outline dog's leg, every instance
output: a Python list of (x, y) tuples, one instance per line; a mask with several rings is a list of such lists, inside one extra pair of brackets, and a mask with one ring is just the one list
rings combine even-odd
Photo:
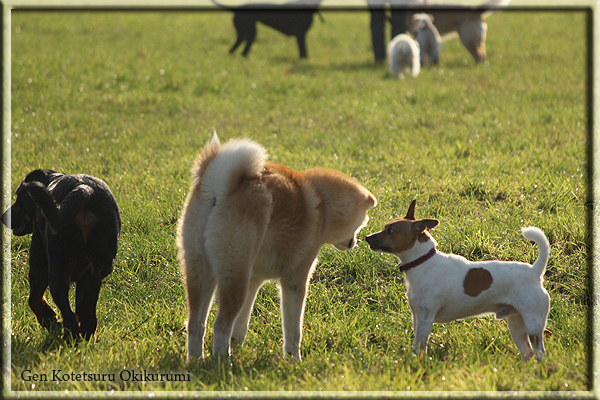
[(296, 36), (297, 41), (299, 49), (300, 57), (301, 58), (307, 58), (306, 41), (306, 32), (302, 35), (300, 35)]
[[(229, 357), (230, 353), (230, 346), (234, 323), (244, 305), (249, 288), (253, 266), (265, 234), (268, 218), (270, 199), (262, 188), (249, 187), (247, 192), (243, 187), (233, 194), (221, 200), (210, 214), (205, 227), (205, 247), (208, 260), (216, 278), (219, 309), (214, 325), (213, 356)], [(234, 230), (240, 234), (232, 235)]]
[(434, 53), (433, 51), (432, 56), (431, 61), (432, 65), (438, 65), (439, 63), (439, 57), (440, 53), (439, 50), (434, 50)]
[(44, 328), (49, 329), (60, 326), (55, 313), (44, 296), (45, 291), (48, 286), (48, 278), (47, 257), (43, 251), (44, 247), (40, 240), (34, 234), (30, 248), (29, 263), (30, 267), (29, 272), (30, 293), (28, 302), (38, 321)]
[(79, 334), (79, 325), (75, 313), (73, 312), (69, 303), (69, 293), (70, 283), (69, 278), (61, 274), (61, 271), (51, 265), (50, 268), (50, 279), (49, 284), (52, 297), (63, 317), (64, 337), (65, 340), (73, 339), (77, 339)]
[(421, 315), (413, 310), (413, 325), (414, 333), (415, 337), (413, 343), (413, 351), (418, 354), (422, 354), (425, 353), (427, 346), (428, 338), (431, 332), (434, 321), (433, 316), (425, 315)]
[(238, 36), (236, 41), (230, 49), (229, 51), (230, 55), (232, 53), (242, 44), (243, 40), (240, 36)]
[(188, 333), (187, 344), (187, 362), (203, 357), (204, 345), (204, 339), (206, 331), (206, 321), (212, 305), (216, 284), (209, 266), (205, 263), (204, 259), (198, 260), (188, 260), (185, 261), (186, 265), (186, 278), (185, 278), (187, 294), (188, 317), (187, 328)]
[(239, 29), (238, 31), (241, 35), (242, 29), (246, 31), (243, 34), (244, 39), (246, 40), (246, 44), (242, 53), (245, 58), (248, 54), (252, 45), (255, 40), (256, 36), (256, 21), (251, 21), (253, 22), (245, 24), (245, 27)]
[(529, 335), (530, 342), (533, 348), (534, 353), (537, 360), (538, 361), (542, 361), (542, 360), (545, 355), (545, 349), (543, 341), (543, 329), (540, 334), (540, 332), (533, 334)]
[(508, 315), (506, 319), (507, 321), (510, 333), (522, 356), (525, 360), (529, 360), (533, 354), (528, 335), (523, 318), (520, 313), (518, 313)]
[(229, 269), (232, 273), (225, 279), (220, 278), (218, 284), (218, 293), (219, 309), (214, 326), (213, 351), (213, 356), (230, 357), (230, 344), (233, 331), (233, 325), (243, 306), (248, 291), (249, 281), (248, 272), (252, 266), (248, 263), (238, 268)]
[(237, 37), (236, 41), (230, 49), (229, 51), (230, 55), (232, 53), (243, 43), (244, 39), (244, 29), (242, 18), (244, 18), (238, 15), (239, 14), (234, 14), (233, 22), (235, 30), (236, 30)]
[(545, 354), (545, 349), (543, 341), (544, 339), (544, 334), (545, 324), (549, 308), (549, 303), (550, 301), (548, 295), (544, 293), (545, 294), (539, 297), (539, 302), (531, 309), (536, 311), (532, 312), (521, 311), (523, 319), (529, 340), (536, 358), (539, 362), (542, 360)]
[[(76, 281), (76, 301), (75, 310), (79, 325), (80, 332), (85, 340), (90, 340), (96, 331), (97, 325), (96, 307), (101, 285), (102, 277), (96, 271), (102, 270), (94, 265), (94, 270), (84, 274)], [(112, 260), (109, 261), (112, 265)]]
[(484, 21), (473, 21), (472, 22), (466, 23), (461, 26), (458, 33), (462, 43), (467, 49), (478, 63), (485, 61), (486, 54), (485, 45), (487, 25)]
[(281, 287), (281, 302), (282, 324), (284, 339), (284, 344), (283, 348), (285, 353), (301, 361), (300, 345), (302, 336), (302, 330), (303, 316), (308, 283), (308, 277), (293, 277), (296, 279), (282, 279), (280, 283)]
[(244, 342), (248, 329), (249, 320), (256, 297), (258, 291), (264, 282), (264, 280), (259, 278), (254, 277), (251, 278), (248, 290), (244, 304), (235, 321), (234, 324), (232, 336), (232, 343), (234, 342), (240, 345)]
[(77, 320), (76, 314), (72, 311), (69, 300), (69, 292), (73, 270), (76, 266), (71, 257), (73, 250), (69, 245), (64, 243), (60, 238), (53, 235), (48, 235), (47, 240), (48, 267), (49, 287), (53, 299), (61, 313), (64, 332), (63, 336), (65, 340), (75, 339), (79, 339), (79, 324)]

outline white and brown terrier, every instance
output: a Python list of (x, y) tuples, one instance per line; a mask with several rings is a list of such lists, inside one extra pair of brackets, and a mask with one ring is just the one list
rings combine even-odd
[(549, 257), (549, 242), (541, 230), (534, 227), (522, 228), (522, 235), (538, 244), (540, 253), (533, 265), (519, 262), (488, 261), (472, 262), (458, 255), (446, 254), (436, 250), (436, 242), (427, 231), (440, 223), (435, 219), (414, 219), (415, 200), (413, 200), (405, 217), (393, 220), (386, 224), (385, 229), (366, 238), (372, 250), (394, 254), (401, 259), (401, 271), (406, 273), (407, 296), (412, 313), (415, 338), (412, 348), (418, 352), (424, 351), (434, 322), (443, 323), (464, 318), (494, 313), (498, 319), (506, 319), (512, 337), (524, 358), (529, 360), (534, 354), (539, 361), (545, 354), (543, 336), (551, 299), (541, 283)]

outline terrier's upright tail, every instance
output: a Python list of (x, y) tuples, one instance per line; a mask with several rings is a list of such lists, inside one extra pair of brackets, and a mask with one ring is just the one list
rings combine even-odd
[(538, 228), (534, 227), (523, 227), (522, 232), (523, 236), (527, 239), (533, 241), (538, 245), (540, 253), (537, 259), (531, 267), (538, 272), (541, 277), (544, 274), (549, 257), (550, 249), (549, 241), (543, 231)]

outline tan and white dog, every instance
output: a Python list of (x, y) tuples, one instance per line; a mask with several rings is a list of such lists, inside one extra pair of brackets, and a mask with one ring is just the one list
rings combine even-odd
[(433, 17), (433, 21), (443, 41), (453, 37), (457, 34), (464, 46), (478, 63), (485, 61), (486, 55), (486, 48), (487, 24), (485, 20), (491, 13), (500, 11), (508, 6), (511, 0), (488, 0), (487, 2), (475, 7), (443, 3), (421, 2), (416, 2), (427, 6), (421, 11), (415, 12), (425, 12)]
[(533, 265), (519, 262), (488, 261), (472, 262), (458, 255), (446, 254), (436, 250), (436, 242), (426, 230), (438, 225), (439, 221), (435, 219), (414, 220), (415, 201), (413, 199), (405, 217), (393, 220), (386, 224), (385, 229), (366, 238), (372, 250), (390, 253), (399, 257), (402, 263), (401, 270), (406, 273), (407, 295), (413, 318), (414, 340), (413, 347), (417, 352), (424, 351), (434, 322), (443, 323), (468, 317), (494, 313), (498, 319), (506, 319), (512, 337), (524, 358), (529, 360), (535, 351), (536, 359), (541, 360), (545, 353), (543, 337), (551, 299), (542, 284), (543, 276), (549, 256), (549, 242), (541, 230), (534, 227), (522, 228), (523, 236), (539, 245), (540, 253)]
[(187, 361), (203, 357), (206, 323), (216, 289), (219, 308), (214, 327), (213, 355), (226, 357), (231, 354), (230, 342), (243, 343), (247, 333), (249, 319), (259, 289), (267, 280), (278, 280), (280, 286), (284, 352), (299, 359), (303, 316), (309, 280), (315, 267), (318, 252), (323, 244), (330, 243), (340, 250), (350, 249), (356, 245), (356, 234), (368, 221), (367, 210), (377, 205), (375, 197), (355, 180), (339, 172), (326, 169), (313, 169), (297, 172), (279, 164), (268, 163), (266, 150), (260, 145), (248, 139), (231, 140), (222, 146), (216, 134), (199, 155), (192, 170), (192, 184), (178, 223), (177, 236), (179, 256), (187, 291), (188, 319)]

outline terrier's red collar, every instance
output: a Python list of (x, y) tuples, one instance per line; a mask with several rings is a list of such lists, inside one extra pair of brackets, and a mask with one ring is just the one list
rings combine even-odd
[(436, 248), (434, 246), (428, 253), (421, 257), (411, 262), (404, 264), (399, 264), (400, 270), (400, 272), (405, 272), (422, 264), (434, 256), (436, 252)]

